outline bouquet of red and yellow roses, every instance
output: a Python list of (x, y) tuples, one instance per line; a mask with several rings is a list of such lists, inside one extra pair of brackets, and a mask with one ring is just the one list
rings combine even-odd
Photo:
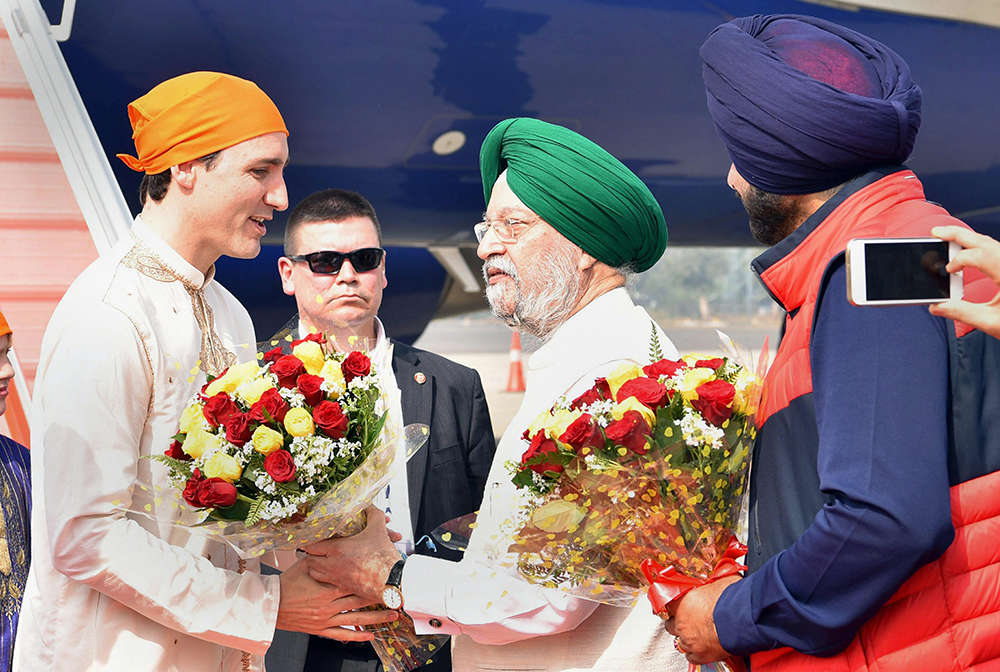
[[(522, 435), (527, 447), (519, 463), (508, 463), (514, 484), (529, 496), (515, 517), (513, 538), (507, 550), (521, 576), (534, 583), (564, 589), (577, 596), (615, 606), (631, 606), (645, 589), (657, 614), (665, 612), (665, 606), (695, 585), (739, 571), (736, 561), (745, 551), (734, 537), (747, 484), (751, 448), (755, 434), (753, 418), (759, 400), (761, 376), (731, 358), (690, 355), (675, 361), (656, 357), (648, 365), (625, 364), (572, 400), (563, 398), (536, 419)], [(650, 350), (659, 355), (655, 341)]]
[(182, 412), (178, 432), (163, 456), (154, 458), (168, 465), (170, 476), (194, 516), (187, 515), (184, 525), (200, 524), (202, 531), (231, 545), (247, 556), (256, 556), (271, 550), (292, 548), (337, 534), (350, 533), (363, 525), (358, 516), (384, 486), (396, 466), (405, 461), (404, 442), (420, 445), (427, 427), (410, 427), (405, 431), (387, 420), (387, 396), (399, 390), (381, 390), (371, 360), (361, 351), (325, 353), (323, 337), (315, 334), (291, 343), (291, 355), (276, 348), (262, 355), (260, 360), (235, 365), (208, 381)]
[[(322, 335), (314, 334), (291, 342), (291, 354), (284, 354), (280, 346), (259, 356), (261, 360), (235, 365), (208, 381), (182, 412), (178, 432), (163, 455), (152, 458), (165, 464), (185, 510), (178, 524), (226, 542), (248, 558), (273, 550), (292, 549), (326, 538), (354, 534), (365, 527), (364, 510), (385, 487), (392, 474), (427, 438), (426, 425), (401, 426), (401, 419), (388, 416), (400, 391), (381, 387), (373, 363), (363, 351), (328, 352)], [(387, 672), (403, 672), (424, 663), (447, 638), (417, 636), (407, 618), (376, 629), (373, 643)]]

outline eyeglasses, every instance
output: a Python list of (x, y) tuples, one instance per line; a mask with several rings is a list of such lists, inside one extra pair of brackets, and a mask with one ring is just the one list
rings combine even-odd
[(538, 222), (537, 221), (529, 222), (520, 219), (512, 218), (504, 218), (497, 220), (483, 220), (474, 226), (474, 231), (478, 242), (482, 242), (488, 231), (492, 230), (500, 242), (509, 244), (516, 242), (518, 236), (517, 227), (524, 227), (529, 228)]
[(306, 261), (311, 271), (317, 274), (336, 274), (340, 272), (344, 260), (348, 259), (356, 272), (368, 272), (379, 266), (383, 259), (386, 250), (379, 248), (362, 248), (348, 252), (342, 252), (327, 250), (318, 251), (303, 255), (291, 255), (286, 258), (295, 261)]

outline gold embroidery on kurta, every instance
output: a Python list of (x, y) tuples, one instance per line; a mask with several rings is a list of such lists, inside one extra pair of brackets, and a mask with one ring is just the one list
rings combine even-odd
[(122, 264), (139, 272), (145, 276), (161, 282), (180, 282), (190, 296), (194, 316), (201, 332), (201, 344), (200, 357), (202, 370), (215, 377), (238, 361), (236, 355), (226, 348), (222, 340), (215, 331), (214, 314), (204, 295), (203, 289), (195, 286), (176, 273), (154, 253), (137, 243), (122, 259)]

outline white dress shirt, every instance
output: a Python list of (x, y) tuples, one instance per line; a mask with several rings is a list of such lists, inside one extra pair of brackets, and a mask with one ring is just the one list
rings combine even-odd
[[(182, 408), (206, 380), (201, 368), (219, 373), (224, 366), (255, 357), (254, 331), (246, 309), (220, 285), (196, 270), (137, 218), (131, 235), (81, 273), (58, 305), (45, 333), (35, 391), (31, 456), (33, 477), (32, 558), (15, 651), (14, 669), (23, 672), (195, 672), (260, 671), (274, 631), (279, 601), (279, 577), (259, 575), (257, 561), (241, 561), (233, 550), (171, 526), (177, 511), (168, 500), (136, 487), (137, 482), (170, 488), (165, 466), (143, 457), (161, 454), (170, 445)], [(147, 511), (149, 516), (130, 514), (124, 510)]]
[[(405, 463), (399, 463), (394, 468), (394, 472), (387, 486), (374, 501), (374, 505), (390, 514), (389, 528), (400, 533), (403, 538), (395, 544), (400, 552), (407, 555), (414, 551), (414, 535), (408, 497), (408, 484)], [(376, 370), (380, 388), (386, 396), (388, 417), (386, 422), (395, 424), (394, 432), (399, 436), (402, 426), (401, 400), (397, 382), (392, 368), (393, 344), (386, 335), (383, 325), (379, 318), (375, 317), (375, 343), (370, 348), (367, 353)], [(311, 331), (300, 321), (298, 331), (299, 338), (304, 338)]]
[[(525, 394), (520, 408), (502, 436), (491, 469), (477, 523), (463, 560), (457, 563), (425, 556), (411, 556), (405, 565), (402, 583), (405, 610), (414, 618), (417, 632), (453, 634), (453, 670), (604, 670), (608, 672), (654, 670), (658, 672), (687, 671), (687, 662), (674, 649), (672, 641), (644, 598), (631, 609), (609, 607), (527, 583), (493, 560), (505, 548), (503, 527), (521, 498), (504, 463), (519, 460), (526, 447), (520, 436), (533, 419), (563, 394), (577, 395), (624, 361), (648, 362), (652, 320), (644, 309), (634, 304), (623, 287), (599, 296), (562, 324), (528, 360)], [(661, 329), (656, 327), (664, 357), (677, 358), (677, 351)]]

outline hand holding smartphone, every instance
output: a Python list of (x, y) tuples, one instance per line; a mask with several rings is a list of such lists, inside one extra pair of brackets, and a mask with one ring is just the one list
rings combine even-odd
[(847, 290), (850, 303), (859, 306), (887, 306), (937, 303), (963, 297), (963, 279), (961, 271), (949, 274), (945, 268), (950, 260), (961, 248), (957, 243), (944, 241), (936, 238), (883, 238), (879, 239), (853, 239), (848, 243), (846, 252)]

